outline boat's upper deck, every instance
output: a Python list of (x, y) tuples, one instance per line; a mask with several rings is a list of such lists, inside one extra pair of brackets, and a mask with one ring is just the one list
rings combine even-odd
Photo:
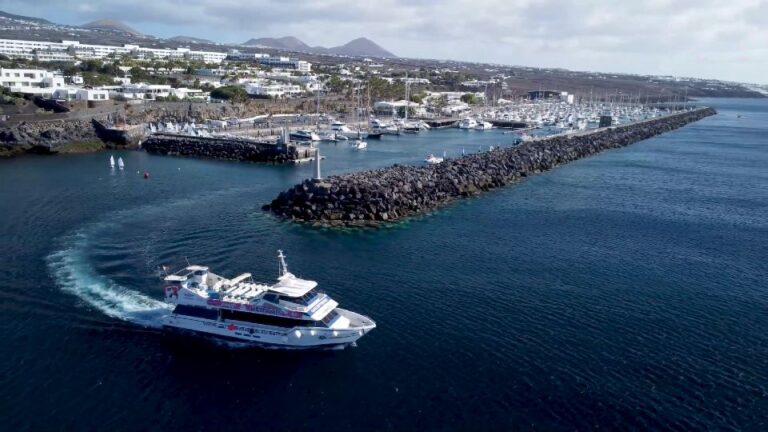
[(320, 320), (338, 304), (324, 293), (314, 290), (317, 286), (317, 282), (299, 278), (287, 271), (283, 271), (276, 284), (270, 285), (254, 282), (251, 273), (244, 273), (232, 279), (228, 279), (209, 271), (208, 267), (192, 265), (165, 277), (166, 281), (194, 295), (191, 297), (184, 295), (180, 298), (175, 296), (177, 302), (195, 304), (204, 302), (209, 306), (219, 306), (223, 303), (230, 305), (243, 305), (245, 311), (268, 306), (274, 309), (308, 314)]

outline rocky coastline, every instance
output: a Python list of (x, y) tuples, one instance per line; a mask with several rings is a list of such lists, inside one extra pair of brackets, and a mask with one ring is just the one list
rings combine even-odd
[(324, 226), (374, 226), (425, 213), (455, 200), (514, 183), (534, 174), (549, 170), (563, 164), (610, 149), (623, 147), (684, 126), (717, 113), (713, 108), (701, 108), (671, 115), (665, 117), (627, 125), (601, 129), (594, 132), (575, 135), (562, 135), (526, 142), (518, 146), (469, 155), (431, 166), (410, 166), (396, 165), (386, 168), (305, 181), (282, 193), (263, 208), (284, 219)]
[(27, 153), (48, 154), (67, 153), (72, 146), (76, 147), (82, 143), (93, 143), (102, 142), (103, 146), (89, 146), (93, 149), (109, 147), (114, 148), (135, 148), (137, 139), (122, 140), (105, 131), (105, 126), (120, 123), (127, 125), (140, 125), (150, 122), (171, 122), (175, 123), (202, 122), (208, 119), (243, 117), (259, 113), (258, 106), (246, 104), (216, 104), (173, 102), (169, 103), (149, 103), (135, 106), (131, 105), (119, 106), (61, 114), (46, 114), (27, 119), (24, 115), (22, 120), (0, 122), (0, 157), (10, 157)]

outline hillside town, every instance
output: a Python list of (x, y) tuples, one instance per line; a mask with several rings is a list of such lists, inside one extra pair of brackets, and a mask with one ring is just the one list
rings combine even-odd
[[(225, 45), (188, 37), (158, 39), (143, 35), (112, 19), (83, 26), (61, 26), (40, 19), (0, 14), (0, 120), (8, 127), (6, 153), (27, 149), (51, 148), (64, 142), (84, 139), (81, 135), (49, 131), (53, 120), (63, 122), (64, 129), (72, 131), (67, 122), (91, 119), (108, 128), (143, 124), (151, 134), (150, 123), (191, 123), (195, 126), (162, 126), (160, 130), (184, 128), (189, 133), (206, 133), (236, 128), (256, 128), (250, 134), (261, 139), (279, 139), (281, 134), (274, 126), (304, 129), (312, 123), (313, 134), (336, 140), (340, 133), (350, 135), (414, 132), (429, 127), (489, 128), (494, 127), (581, 129), (597, 126), (600, 115), (612, 116), (615, 123), (653, 114), (651, 104), (685, 105), (691, 97), (717, 95), (759, 95), (768, 92), (761, 86), (693, 78), (601, 73), (453, 61), (399, 58), (363, 37), (334, 48), (312, 47), (293, 37), (252, 39), (240, 45)], [(22, 38), (33, 30), (36, 38)], [(333, 126), (334, 120), (350, 124)]]

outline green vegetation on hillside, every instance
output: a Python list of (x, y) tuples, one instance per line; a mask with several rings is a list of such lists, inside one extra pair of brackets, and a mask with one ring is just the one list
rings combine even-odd
[(227, 100), (234, 102), (241, 102), (245, 101), (248, 97), (248, 95), (243, 87), (239, 86), (231, 86), (226, 86), (220, 87), (211, 91), (211, 97), (215, 99)]

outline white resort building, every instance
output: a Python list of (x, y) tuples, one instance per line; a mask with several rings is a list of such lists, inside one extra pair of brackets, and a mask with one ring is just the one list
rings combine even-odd
[(164, 98), (170, 96), (172, 89), (170, 85), (149, 84), (143, 83), (136, 83), (134, 84), (126, 84), (119, 87), (116, 92), (127, 99), (143, 99), (154, 100), (158, 97), (162, 97)]
[(4, 69), (0, 68), (0, 84), (13, 92), (43, 96), (50, 96), (58, 88), (65, 87), (64, 77), (55, 73), (40, 69)]
[(258, 96), (274, 98), (291, 98), (302, 94), (306, 91), (301, 86), (293, 84), (278, 83), (270, 81), (253, 81), (245, 84), (245, 89), (248, 94), (252, 96)]
[(228, 55), (223, 52), (197, 51), (186, 48), (148, 48), (130, 44), (119, 46), (88, 44), (82, 44), (78, 41), (66, 40), (55, 42), (0, 39), (0, 54), (10, 57), (41, 61), (72, 61), (76, 59), (101, 59), (113, 54), (117, 56), (127, 55), (139, 59), (179, 59), (198, 60), (219, 65)]

